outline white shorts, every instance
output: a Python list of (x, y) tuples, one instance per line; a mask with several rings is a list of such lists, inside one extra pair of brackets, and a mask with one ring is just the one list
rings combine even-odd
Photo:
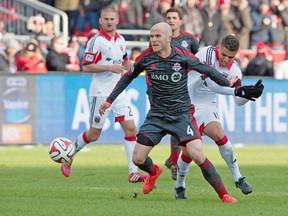
[(127, 120), (133, 120), (134, 118), (131, 108), (129, 105), (130, 103), (126, 96), (126, 92), (125, 91), (120, 94), (112, 104), (111, 107), (106, 110), (104, 115), (100, 116), (99, 109), (102, 103), (106, 101), (107, 97), (95, 96), (90, 96), (90, 116), (89, 123), (90, 121), (90, 126), (94, 128), (101, 129), (103, 128), (105, 121), (110, 113), (111, 111), (115, 118), (115, 122), (121, 122)]
[(196, 119), (197, 124), (200, 132), (202, 135), (203, 130), (207, 124), (214, 121), (222, 123), (221, 122), (218, 113), (216, 109), (195, 109), (194, 116)]

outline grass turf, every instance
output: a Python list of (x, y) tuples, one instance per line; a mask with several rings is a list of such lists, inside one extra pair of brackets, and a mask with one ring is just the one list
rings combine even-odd
[(0, 146), (0, 209), (1, 215), (83, 215), (170, 215), (191, 215), (196, 216), (201, 215), (219, 215), (223, 216), (228, 215), (254, 215), (258, 216), (279, 215), (285, 215), (288, 198), (288, 189), (287, 182), (288, 172), (287, 168), (288, 162), (288, 146), (246, 146), (242, 148), (235, 148), (238, 161), (242, 175), (246, 176), (248, 181), (253, 187), (253, 193), (247, 196), (242, 194), (240, 190), (235, 187), (231, 174), (220, 155), (216, 146), (204, 146), (204, 152), (213, 163), (221, 176), (229, 193), (240, 201), (236, 204), (226, 204), (222, 203), (212, 188), (204, 179), (199, 168), (194, 163), (187, 178), (186, 201), (174, 199), (174, 182), (171, 178), (170, 172), (164, 166), (164, 162), (170, 151), (168, 145), (159, 145), (152, 150), (151, 155), (154, 162), (163, 166), (163, 172), (156, 184), (156, 188), (148, 195), (141, 194), (142, 183), (132, 184), (127, 181), (128, 173), (124, 145), (92, 145), (87, 147), (87, 151), (79, 152), (74, 161), (70, 178), (63, 177), (60, 170), (60, 165), (52, 161), (47, 154), (48, 146)]

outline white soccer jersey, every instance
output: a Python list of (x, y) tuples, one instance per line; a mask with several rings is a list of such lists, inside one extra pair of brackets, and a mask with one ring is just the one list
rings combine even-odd
[[(84, 55), (83, 65), (91, 64), (106, 65), (110, 65), (121, 64), (125, 61), (128, 60), (127, 55), (126, 49), (125, 40), (122, 36), (117, 33), (114, 38), (113, 38), (101, 29), (94, 37), (90, 39), (87, 45)], [(94, 73), (92, 83), (91, 81), (89, 96), (99, 96), (108, 97), (111, 92), (120, 78), (121, 74), (114, 73), (109, 71), (103, 72)]]
[[(188, 86), (189, 94), (191, 99), (191, 103), (195, 105), (195, 109), (216, 109), (216, 93), (211, 91), (211, 86), (209, 83), (215, 84), (211, 79), (206, 76), (205, 80), (203, 75), (195, 71), (193, 71), (188, 74)], [(196, 53), (196, 57), (211, 65), (221, 73), (228, 79), (229, 79), (237, 75), (239, 79), (242, 79), (242, 73), (239, 67), (237, 62), (233, 60), (228, 66), (224, 68), (219, 66), (218, 55), (218, 47), (208, 46), (201, 49)], [(231, 92), (234, 91), (231, 87)], [(221, 88), (220, 86), (217, 87)]]

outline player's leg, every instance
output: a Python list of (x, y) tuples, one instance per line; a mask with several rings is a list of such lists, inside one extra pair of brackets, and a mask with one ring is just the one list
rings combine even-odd
[[(144, 182), (142, 190), (144, 194), (148, 194), (151, 190), (152, 191), (155, 185), (156, 181), (162, 172), (162, 170), (161, 166), (154, 164), (152, 160), (148, 155), (152, 149), (154, 147), (150, 145), (152, 144), (150, 140), (144, 136), (140, 134), (138, 137), (137, 142), (134, 149), (133, 156), (133, 161), (139, 168), (140, 169), (148, 173), (148, 175)], [(140, 142), (144, 144), (137, 143)]]
[(148, 156), (153, 147), (159, 143), (165, 134), (161, 126), (165, 124), (161, 118), (154, 117), (152, 118), (148, 115), (140, 128), (137, 137), (137, 141), (133, 153), (133, 160), (134, 164), (138, 166), (142, 170), (148, 173), (148, 175), (144, 182), (142, 190), (144, 194), (148, 194), (154, 188), (156, 181), (162, 172), (161, 166), (153, 163), (152, 159)]
[(106, 99), (105, 97), (90, 97), (90, 115), (89, 122), (90, 126), (88, 130), (80, 134), (77, 138), (75, 142), (75, 153), (77, 153), (82, 149), (88, 144), (92, 142), (97, 141), (101, 133), (106, 120), (111, 111), (111, 109), (107, 109), (104, 115), (100, 116), (99, 109), (101, 105)]
[[(96, 97), (90, 97), (90, 126), (88, 130), (80, 134), (77, 138), (74, 144), (75, 146), (75, 155), (88, 144), (92, 142), (97, 141), (101, 133), (104, 124), (106, 119), (110, 112), (110, 109), (107, 109), (104, 115), (101, 116), (99, 113), (99, 108), (102, 103), (107, 99), (103, 97), (102, 98)], [(71, 171), (72, 161), (71, 164), (62, 164), (61, 167), (62, 174), (66, 177), (69, 177)]]
[[(101, 133), (101, 129), (98, 129), (91, 127), (90, 126), (89, 130), (80, 134), (74, 144), (75, 148), (75, 155), (89, 143), (97, 140)], [(70, 164), (62, 163), (61, 168), (62, 173), (65, 177), (69, 177), (71, 172), (72, 162)], [(73, 159), (74, 161), (74, 158)]]
[[(213, 165), (209, 160), (204, 154), (202, 150), (202, 142), (200, 139), (196, 139), (191, 141), (186, 144), (186, 147), (188, 155), (184, 155), (191, 158), (200, 168), (204, 177), (208, 183), (212, 186), (218, 195), (220, 199), (224, 202), (229, 202), (233, 203), (238, 201), (236, 199), (229, 195), (224, 185), (220, 176)], [(187, 152), (183, 152), (184, 154)]]
[(177, 162), (181, 149), (178, 145), (178, 143), (177, 139), (173, 136), (171, 136), (170, 140), (170, 144), (171, 150), (169, 158), (165, 161), (165, 166), (171, 171), (171, 175), (173, 180), (176, 180), (177, 176)]
[(88, 144), (92, 142), (97, 141), (102, 131), (102, 127), (101, 129), (90, 127), (88, 130), (80, 134), (77, 138), (74, 144), (75, 146), (75, 154), (76, 154), (80, 151)]
[[(188, 155), (186, 148), (187, 147), (182, 147), (182, 153), (180, 157), (178, 158), (177, 165), (178, 169), (177, 170), (177, 177), (175, 185), (175, 199), (187, 199), (185, 194), (186, 184), (186, 177), (188, 173), (192, 159), (189, 157), (185, 156), (185, 154)], [(183, 155), (183, 150), (186, 153), (184, 154)]]
[(133, 120), (126, 120), (128, 121), (124, 121), (120, 122), (121, 125), (123, 129), (125, 135), (124, 139), (126, 156), (127, 157), (128, 165), (129, 170), (128, 181), (132, 183), (141, 182), (143, 182), (147, 176), (139, 172), (137, 166), (133, 163), (132, 159), (134, 147), (135, 147), (136, 139), (136, 134), (137, 130), (135, 124)]
[(231, 143), (227, 137), (225, 135), (220, 122), (216, 121), (210, 121), (205, 127), (203, 131), (207, 136), (214, 140), (218, 147), (221, 155), (223, 159), (224, 159), (232, 174), (236, 187), (240, 188), (241, 190), (244, 194), (248, 194), (252, 192), (252, 186), (248, 183), (246, 182), (245, 178), (241, 175), (237, 160)]
[(137, 166), (132, 162), (132, 157), (134, 148), (136, 141), (137, 128), (134, 122), (134, 116), (130, 106), (129, 105), (130, 103), (126, 96), (126, 92), (124, 91), (125, 92), (121, 93), (113, 103), (111, 107), (111, 111), (115, 117), (115, 122), (119, 122), (123, 130), (125, 135), (124, 138), (125, 150), (128, 163), (129, 174), (128, 175), (128, 181), (132, 183), (141, 182), (143, 182), (147, 176), (148, 175), (141, 174), (138, 170)]

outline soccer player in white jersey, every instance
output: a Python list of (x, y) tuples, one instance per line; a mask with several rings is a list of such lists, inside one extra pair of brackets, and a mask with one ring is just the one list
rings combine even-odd
[[(236, 104), (239, 106), (243, 105), (252, 99), (252, 101), (261, 96), (264, 87), (260, 79), (254, 87), (258, 91), (260, 87), (261, 93), (257, 92), (253, 93), (253, 87), (245, 99), (245, 86), (241, 86), (242, 73), (237, 63), (234, 58), (238, 51), (239, 47), (239, 42), (236, 36), (231, 35), (224, 37), (221, 43), (215, 47), (213, 46), (208, 46), (200, 49), (195, 56), (214, 67), (228, 79), (237, 76), (238, 80), (234, 83), (233, 88), (228, 88), (220, 86), (207, 77), (197, 72), (188, 74), (188, 88), (191, 102), (195, 107), (195, 111), (194, 116), (196, 119), (199, 130), (202, 135), (206, 135), (214, 140), (219, 149), (221, 155), (227, 164), (233, 176), (236, 187), (240, 188), (243, 193), (247, 195), (252, 192), (252, 186), (245, 181), (245, 177), (241, 175), (234, 151), (232, 145), (222, 128), (216, 106), (216, 94), (233, 95)], [(186, 160), (181, 156), (177, 161), (179, 171), (177, 173), (177, 178), (175, 188), (175, 199), (185, 199), (185, 178), (188, 172), (191, 160)]]
[[(137, 129), (134, 122), (134, 118), (126, 96), (124, 91), (102, 117), (99, 113), (99, 107), (107, 98), (122, 75), (123, 71), (128, 70), (132, 64), (132, 62), (128, 60), (126, 49), (125, 40), (121, 35), (117, 33), (116, 28), (119, 21), (119, 16), (113, 7), (107, 7), (102, 9), (99, 20), (101, 28), (97, 34), (89, 40), (84, 54), (83, 67), (83, 71), (93, 73), (93, 78), (90, 87), (89, 98), (90, 96), (90, 128), (79, 135), (75, 143), (75, 153), (79, 152), (85, 145), (98, 140), (105, 122), (110, 112), (112, 112), (115, 117), (115, 122), (119, 122), (125, 134), (124, 141), (129, 170), (128, 181), (132, 183), (139, 182), (143, 182), (147, 176), (138, 172), (138, 169), (132, 161), (133, 150), (136, 142), (136, 137)], [(72, 163), (68, 164), (63, 163), (61, 169), (64, 176), (69, 177)]]

